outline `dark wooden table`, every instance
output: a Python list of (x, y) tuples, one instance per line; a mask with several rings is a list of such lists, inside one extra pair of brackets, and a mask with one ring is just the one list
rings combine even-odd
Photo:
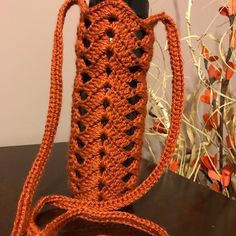
[[(171, 172), (166, 172), (158, 183), (142, 198), (126, 209), (142, 217), (150, 219), (158, 223), (166, 228), (171, 236), (232, 236), (236, 236), (236, 202), (228, 199), (221, 195)], [(30, 145), (26, 146), (4, 147), (0, 148), (0, 236), (9, 236), (15, 214), (17, 203), (25, 177), (32, 163), (34, 157), (38, 149), (38, 145)], [(67, 143), (54, 144), (52, 156), (50, 159), (38, 190), (36, 198), (43, 195), (52, 194), (65, 194), (70, 195), (67, 189), (66, 174), (66, 157)], [(102, 225), (94, 223), (89, 223), (81, 220), (70, 225), (60, 235), (82, 235), (87, 236), (100, 234), (115, 235), (140, 236), (145, 234), (131, 229), (128, 227), (112, 224)], [(147, 175), (153, 166), (144, 161), (142, 170), (143, 176)], [(42, 218), (48, 215), (48, 214), (42, 214)]]

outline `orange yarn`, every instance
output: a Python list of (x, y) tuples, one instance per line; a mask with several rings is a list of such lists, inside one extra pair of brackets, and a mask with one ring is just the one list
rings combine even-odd
[[(183, 67), (177, 30), (175, 24), (171, 18), (164, 13), (152, 16), (146, 19), (140, 19), (123, 0), (106, 0), (89, 9), (84, 0), (66, 0), (59, 12), (54, 38), (54, 44), (52, 56), (50, 100), (44, 136), (38, 153), (25, 182), (19, 202), (13, 229), (12, 236), (31, 235), (55, 235), (67, 223), (76, 218), (99, 222), (110, 222), (128, 225), (152, 235), (167, 235), (166, 231), (156, 224), (146, 219), (140, 218), (132, 214), (119, 211), (119, 209), (130, 204), (145, 194), (159, 179), (169, 162), (175, 147), (180, 127), (183, 104)], [(68, 169), (70, 186), (74, 194), (74, 198), (57, 195), (43, 197), (37, 202), (35, 208), (31, 206), (33, 196), (50, 153), (57, 128), (61, 109), (62, 91), (62, 65), (63, 43), (62, 31), (66, 12), (73, 4), (79, 4), (81, 11), (80, 23), (78, 29), (76, 48), (77, 60), (77, 73), (74, 85), (70, 142), (68, 154), (69, 158)], [(146, 111), (147, 96), (146, 75), (152, 57), (154, 38), (153, 27), (158, 21), (162, 21), (166, 27), (168, 43), (173, 74), (172, 94), (171, 123), (164, 150), (159, 163), (146, 180), (137, 187), (136, 184), (140, 166), (142, 141)], [(45, 204), (49, 204), (65, 210), (65, 212), (41, 229), (35, 223), (36, 217)]]

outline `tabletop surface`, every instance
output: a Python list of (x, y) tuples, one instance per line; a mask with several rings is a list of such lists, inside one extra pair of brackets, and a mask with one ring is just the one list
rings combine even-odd
[[(137, 201), (131, 206), (125, 209), (141, 217), (147, 218), (166, 228), (171, 236), (235, 236), (236, 234), (236, 202), (225, 197), (206, 188), (171, 172), (166, 172), (155, 186), (143, 197)], [(21, 191), (24, 180), (35, 156), (38, 149), (38, 145), (29, 145), (25, 146), (4, 147), (0, 148), (0, 236), (9, 236), (15, 214), (17, 202)], [(53, 151), (39, 186), (36, 196), (37, 200), (40, 196), (51, 194), (59, 194), (70, 195), (67, 187), (66, 172), (66, 161), (67, 143), (59, 143), (54, 145)], [(128, 235), (141, 236), (146, 234), (134, 230), (129, 227), (112, 224), (103, 225), (79, 220), (68, 225), (60, 235), (77, 235), (89, 236), (103, 234), (115, 236)], [(142, 175), (144, 179), (153, 167), (149, 162), (143, 160), (142, 167)], [(47, 218), (51, 213), (41, 213), (41, 221)]]

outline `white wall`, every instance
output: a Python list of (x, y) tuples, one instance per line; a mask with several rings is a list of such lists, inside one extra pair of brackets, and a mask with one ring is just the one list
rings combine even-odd
[[(49, 80), (51, 53), (53, 35), (58, 9), (64, 0), (50, 1), (46, 0), (34, 1), (30, 0), (18, 1), (17, 0), (5, 1), (1, 0), (0, 15), (0, 27), (1, 31), (0, 40), (0, 146), (4, 146), (28, 144), (39, 143), (43, 132), (47, 108), (49, 88)], [(71, 97), (73, 81), (75, 73), (75, 63), (74, 48), (76, 27), (79, 17), (79, 9), (75, 7), (69, 11), (64, 28), (64, 40), (65, 44), (64, 53), (64, 66), (63, 70), (64, 88), (63, 108), (58, 132), (56, 141), (64, 141), (68, 140), (70, 125), (70, 117)], [(177, 20), (182, 34), (185, 28), (184, 21), (187, 0), (174, 0), (170, 1), (162, 0), (150, 0), (152, 14), (165, 10)], [(198, 0), (196, 4), (199, 8), (194, 17), (198, 23), (199, 27), (204, 27), (203, 22), (210, 17), (199, 12), (207, 12), (202, 6), (203, 0)], [(188, 73), (192, 72), (191, 62), (187, 59), (185, 64), (188, 69)], [(179, 13), (176, 13), (175, 4), (178, 6)], [(187, 51), (183, 53), (187, 57)], [(212, 12), (217, 9), (211, 9)], [(163, 33), (162, 38), (166, 36)]]
[[(12, 0), (10, 1), (1, 1), (0, 14), (1, 18), (0, 23), (1, 34), (0, 41), (0, 103), (1, 110), (0, 117), (0, 145), (3, 146), (39, 143), (43, 132), (47, 108), (49, 88), (50, 62), (53, 36), (58, 9), (64, 0), (50, 1), (46, 0), (36, 1), (28, 0), (22, 1)], [(79, 15), (79, 9), (75, 7), (69, 12), (67, 17), (64, 32), (64, 41), (65, 43), (64, 56), (65, 61), (63, 70), (64, 84), (64, 92), (63, 107), (59, 131), (57, 137), (57, 141), (63, 141), (67, 139), (69, 131), (69, 118), (71, 99), (72, 85), (75, 72), (75, 61), (74, 50), (76, 26)]]

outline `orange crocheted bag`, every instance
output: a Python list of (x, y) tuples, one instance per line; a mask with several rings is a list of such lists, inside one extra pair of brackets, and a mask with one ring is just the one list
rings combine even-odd
[[(59, 11), (57, 24), (54, 37), (54, 44), (52, 56), (50, 98), (47, 118), (43, 140), (35, 160), (25, 182), (19, 202), (13, 229), (12, 236), (33, 235), (56, 235), (60, 228), (73, 219), (80, 218), (90, 221), (101, 222), (110, 222), (128, 225), (151, 235), (167, 235), (166, 231), (156, 224), (146, 219), (140, 218), (132, 214), (119, 210), (135, 201), (145, 194), (159, 179), (168, 164), (175, 147), (180, 127), (183, 104), (183, 66), (178, 35), (175, 24), (171, 18), (164, 13), (158, 14), (145, 19), (139, 18), (131, 8), (122, 0), (106, 0), (94, 6), (89, 8), (84, 0), (66, 0)], [(172, 95), (171, 123), (163, 152), (159, 163), (146, 180), (136, 187), (141, 159), (142, 136), (144, 131), (144, 122), (146, 114), (147, 93), (146, 76), (153, 53), (154, 36), (153, 27), (158, 21), (162, 21), (166, 26), (168, 46), (173, 74)], [(74, 84), (73, 96), (71, 130), (68, 155), (69, 159), (68, 163), (69, 183), (74, 194), (73, 198), (57, 195), (43, 197), (32, 208), (32, 200), (52, 147), (60, 116), (62, 97), (62, 65), (63, 43), (62, 31), (66, 12), (74, 4), (79, 5), (81, 11), (76, 44), (76, 76)], [(45, 204), (50, 204), (66, 211), (42, 228), (35, 223), (38, 214)]]

